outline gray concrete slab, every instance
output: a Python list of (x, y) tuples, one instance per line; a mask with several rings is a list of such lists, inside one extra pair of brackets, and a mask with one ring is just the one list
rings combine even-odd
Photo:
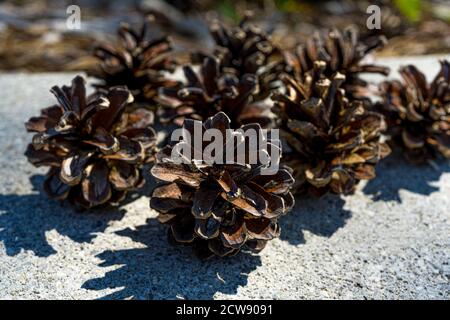
[[(281, 238), (271, 242), (260, 255), (242, 254), (232, 259), (217, 259), (200, 263), (187, 248), (174, 248), (166, 243), (165, 228), (155, 221), (156, 213), (149, 209), (147, 197), (143, 196), (114, 211), (79, 213), (64, 204), (48, 200), (38, 192), (45, 170), (33, 168), (22, 155), (30, 138), (24, 129), (23, 122), (54, 101), (48, 90), (53, 84), (69, 84), (72, 74), (0, 74), (0, 299), (226, 299), (378, 299), (450, 299), (450, 168), (448, 163), (439, 163), (435, 166), (413, 167), (396, 157), (387, 160), (379, 166), (377, 179), (362, 186), (354, 196), (298, 199), (294, 211), (283, 220)], [(418, 58), (431, 78), (438, 67), (436, 58)], [(385, 60), (389, 64), (398, 65), (399, 60)]]

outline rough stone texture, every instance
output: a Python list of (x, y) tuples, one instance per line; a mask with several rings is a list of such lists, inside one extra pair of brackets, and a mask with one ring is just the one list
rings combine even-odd
[[(0, 269), (0, 298), (7, 299), (233, 299), (241, 298), (254, 299), (387, 299), (450, 299), (450, 168), (448, 163), (438, 163), (434, 166), (414, 167), (407, 164), (399, 157), (391, 157), (378, 167), (379, 178), (362, 186), (356, 195), (343, 198), (329, 196), (319, 199), (298, 199), (294, 212), (283, 220), (281, 239), (272, 241), (260, 255), (242, 254), (234, 258), (201, 262), (192, 256), (189, 249), (172, 247), (166, 243), (165, 228), (154, 219), (156, 214), (148, 208), (148, 198), (143, 196), (116, 210), (85, 213), (76, 212), (66, 205), (48, 200), (38, 192), (45, 170), (33, 168), (22, 155), (31, 136), (24, 131), (23, 121), (54, 101), (48, 89), (53, 84), (69, 84), (72, 74), (1, 74), (0, 79), (0, 151)], [(434, 75), (438, 67), (436, 58), (418, 59), (429, 75)], [(398, 60), (384, 60), (392, 66), (398, 65)], [(404, 58), (402, 64), (414, 58)]]

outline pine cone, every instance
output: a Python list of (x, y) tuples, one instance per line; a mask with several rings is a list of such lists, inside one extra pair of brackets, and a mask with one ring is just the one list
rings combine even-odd
[(160, 88), (159, 103), (166, 107), (166, 112), (162, 119), (165, 122), (173, 121), (180, 126), (185, 118), (199, 120), (203, 121), (221, 111), (225, 112), (231, 118), (233, 127), (236, 128), (245, 123), (256, 122), (262, 125), (266, 124), (270, 121), (268, 113), (270, 111), (253, 104), (253, 95), (258, 91), (257, 81), (255, 75), (247, 74), (240, 78), (231, 73), (220, 73), (219, 60), (211, 56), (204, 56), (202, 65), (196, 73), (190, 64), (183, 67), (184, 74), (187, 82), (181, 89), (167, 88)]
[(202, 65), (201, 69), (196, 76), (190, 66), (184, 67), (187, 80), (187, 84), (179, 91), (171, 89), (162, 91), (159, 101), (165, 106), (177, 108), (170, 113), (173, 120), (180, 125), (183, 121), (184, 117), (204, 120), (220, 111), (224, 111), (231, 119), (233, 128), (238, 128), (241, 124), (257, 123), (264, 127), (268, 127), (272, 123), (273, 117), (270, 111), (272, 104), (266, 100), (274, 89), (280, 86), (279, 75), (285, 71), (286, 65), (282, 52), (271, 40), (269, 35), (259, 28), (249, 23), (249, 16), (247, 15), (238, 26), (231, 28), (225, 27), (215, 20), (210, 26), (210, 31), (216, 45), (212, 54), (206, 54), (198, 52), (192, 55), (192, 63)]
[(287, 147), (284, 155), (285, 161), (294, 171), (297, 192), (309, 191), (319, 196), (329, 191), (338, 194), (348, 194), (354, 191), (356, 183), (360, 180), (368, 180), (375, 177), (375, 164), (390, 153), (390, 148), (385, 144), (380, 142), (380, 132), (385, 129), (385, 123), (381, 114), (367, 111), (363, 106), (361, 101), (349, 101), (341, 87), (346, 77), (338, 73), (330, 79), (325, 76), (326, 65), (323, 61), (315, 63), (314, 70), (306, 74), (304, 82), (299, 82), (289, 77), (283, 77), (287, 87), (287, 94), (276, 93), (273, 97), (276, 105), (274, 111), (280, 118), (281, 135)]
[[(245, 247), (257, 252), (263, 249), (267, 242), (279, 235), (280, 230), (277, 219), (286, 213), (293, 207), (294, 200), (289, 190), (294, 181), (288, 169), (282, 168), (274, 175), (263, 175), (260, 169), (265, 166), (260, 162), (250, 165), (247, 156), (245, 164), (221, 164), (193, 159), (187, 163), (177, 164), (171, 157), (172, 151), (184, 144), (193, 152), (195, 143), (187, 139), (173, 146), (162, 149), (157, 156), (157, 162), (151, 171), (152, 175), (167, 183), (155, 188), (150, 203), (150, 207), (160, 212), (159, 220), (170, 225), (169, 237), (174, 243), (192, 245), (199, 256), (205, 258), (213, 255), (226, 256), (235, 254)], [(198, 124), (202, 130), (214, 128), (219, 130), (225, 135), (225, 130), (230, 128), (230, 119), (222, 112)], [(187, 119), (183, 127), (191, 133), (196, 121)], [(258, 133), (263, 132), (258, 124), (242, 126), (242, 130), (254, 129)], [(248, 150), (248, 141), (243, 140), (246, 150)], [(234, 150), (239, 150), (239, 142)]]
[(159, 102), (164, 106), (172, 109), (165, 116), (166, 120), (171, 120), (181, 126), (185, 117), (203, 121), (221, 111), (225, 112), (231, 119), (233, 128), (238, 128), (241, 124), (257, 123), (264, 127), (268, 127), (272, 123), (271, 104), (266, 100), (274, 89), (280, 85), (279, 76), (285, 70), (286, 66), (282, 52), (272, 42), (269, 35), (259, 28), (248, 22), (249, 16), (247, 15), (236, 28), (228, 28), (215, 21), (210, 25), (210, 31), (216, 43), (213, 54), (196, 53), (192, 55), (192, 63), (201, 65), (199, 72), (194, 72), (191, 66), (185, 66), (184, 71), (187, 83), (183, 88), (169, 89), (161, 88)]
[(114, 87), (106, 92), (99, 92), (87, 98), (84, 79), (75, 76), (70, 87), (65, 86), (61, 88), (56, 86), (51, 89), (59, 104), (42, 110), (40, 116), (31, 118), (26, 124), (27, 131), (36, 133), (25, 154), (34, 166), (50, 166), (43, 188), (49, 197), (62, 200), (67, 198), (76, 205), (88, 208), (108, 203), (115, 204), (124, 199), (127, 191), (137, 189), (143, 186), (142, 165), (150, 160), (155, 144), (155, 133), (146, 120), (148, 111), (140, 109), (128, 114), (123, 112), (127, 104), (133, 100), (130, 93), (125, 87)]
[(299, 45), (294, 54), (286, 52), (286, 61), (292, 70), (291, 73), (298, 81), (302, 81), (304, 74), (312, 70), (316, 61), (324, 61), (328, 64), (323, 74), (330, 79), (337, 72), (347, 75), (343, 87), (346, 91), (347, 96), (351, 98), (363, 98), (368, 95), (365, 93), (368, 83), (359, 77), (361, 73), (378, 73), (386, 76), (390, 72), (389, 68), (371, 64), (364, 64), (360, 62), (371, 52), (384, 46), (388, 40), (383, 36), (376, 36), (370, 37), (362, 41), (359, 38), (359, 34), (356, 28), (349, 27), (342, 32), (336, 29), (332, 30), (326, 35), (317, 33), (306, 41), (306, 45)]
[(399, 71), (404, 81), (388, 81), (380, 84), (383, 103), (379, 105), (381, 111), (385, 116), (388, 122), (389, 133), (395, 143), (402, 147), (408, 160), (417, 164), (422, 163), (428, 159), (434, 158), (441, 153), (445, 158), (450, 158), (450, 62), (444, 59), (441, 63), (441, 69), (431, 84), (428, 84), (425, 75), (412, 65), (401, 68)]
[(151, 41), (147, 41), (146, 37), (149, 23), (145, 22), (139, 32), (132, 29), (126, 24), (122, 24), (118, 31), (119, 41), (114, 44), (106, 43), (97, 47), (93, 53), (101, 62), (101, 71), (92, 73), (91, 75), (101, 80), (100, 84), (95, 84), (99, 88), (107, 88), (120, 85), (127, 86), (135, 98), (137, 102), (153, 102), (159, 87), (175, 87), (179, 82), (167, 78), (163, 72), (173, 72), (177, 63), (170, 57), (172, 51), (170, 40), (166, 37), (161, 38)]
[(284, 71), (285, 66), (282, 51), (273, 43), (270, 35), (260, 28), (249, 22), (251, 15), (246, 15), (239, 24), (238, 26), (230, 28), (223, 25), (218, 21), (214, 21), (210, 26), (210, 32), (215, 42), (216, 46), (214, 54), (221, 62), (220, 66), (222, 71), (233, 69), (233, 71), (238, 77), (246, 74), (253, 74), (258, 75), (261, 81), (260, 86), (264, 87), (264, 84), (269, 83), (275, 80), (274, 73)]

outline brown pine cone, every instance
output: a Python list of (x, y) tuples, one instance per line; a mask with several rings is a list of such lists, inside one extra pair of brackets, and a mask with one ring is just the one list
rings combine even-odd
[(142, 166), (151, 159), (155, 145), (155, 133), (146, 120), (148, 111), (141, 109), (125, 114), (124, 110), (127, 104), (131, 102), (133, 97), (125, 87), (114, 87), (109, 90), (86, 97), (85, 80), (78, 76), (73, 79), (70, 87), (53, 87), (51, 90), (59, 104), (42, 110), (40, 116), (31, 118), (26, 124), (27, 131), (36, 133), (25, 154), (34, 166), (50, 166), (43, 188), (51, 199), (68, 199), (78, 206), (89, 208), (107, 203), (116, 204), (124, 199), (127, 191), (139, 189), (145, 182), (142, 173)]
[[(289, 190), (294, 181), (288, 169), (281, 168), (275, 174), (264, 175), (262, 171), (267, 165), (258, 160), (254, 165), (249, 163), (249, 142), (245, 138), (235, 145), (235, 155), (243, 142), (247, 155), (245, 163), (221, 164), (196, 158), (178, 164), (171, 156), (173, 151), (183, 146), (195, 153), (193, 140), (185, 139), (172, 147), (168, 146), (160, 151), (157, 156), (157, 162), (150, 172), (154, 177), (167, 183), (154, 188), (149, 206), (159, 212), (159, 220), (170, 225), (169, 237), (174, 243), (192, 245), (199, 256), (205, 258), (215, 255), (222, 256), (234, 255), (244, 248), (248, 248), (256, 252), (262, 250), (268, 241), (278, 236), (280, 231), (278, 218), (288, 212), (294, 205), (294, 200)], [(197, 125), (203, 130), (214, 128), (225, 134), (225, 130), (230, 128), (230, 119), (221, 112), (203, 122), (186, 119), (183, 127), (189, 132)], [(241, 127), (243, 131), (254, 129), (256, 133), (261, 134), (261, 126), (254, 124)], [(278, 156), (273, 161), (280, 161)]]
[(315, 61), (322, 61), (326, 62), (325, 76), (330, 78), (337, 72), (347, 75), (343, 87), (346, 91), (347, 96), (351, 98), (365, 98), (367, 95), (366, 90), (368, 83), (359, 77), (361, 73), (378, 73), (386, 76), (390, 72), (389, 68), (371, 64), (366, 64), (362, 61), (373, 51), (381, 48), (388, 42), (384, 36), (375, 36), (360, 40), (358, 32), (356, 28), (350, 27), (342, 31), (335, 29), (330, 31), (325, 35), (317, 33), (308, 39), (305, 44), (299, 45), (293, 53), (286, 52), (286, 60), (291, 69), (291, 74), (296, 80), (301, 81), (305, 74), (313, 69)]
[(246, 74), (252, 74), (257, 75), (261, 98), (267, 97), (278, 79), (278, 75), (285, 70), (286, 66), (283, 53), (277, 45), (273, 43), (270, 35), (260, 28), (250, 22), (251, 14), (244, 17), (237, 27), (227, 27), (223, 25), (218, 21), (214, 21), (210, 26), (210, 32), (216, 44), (214, 55), (219, 58), (220, 64), (220, 68), (222, 72), (231, 72), (240, 77)]
[(218, 59), (211, 56), (204, 56), (203, 62), (198, 71), (195, 71), (192, 66), (188, 65), (184, 66), (183, 69), (187, 83), (180, 88), (160, 88), (159, 103), (166, 107), (166, 112), (162, 119), (165, 123), (172, 121), (180, 126), (186, 118), (204, 121), (218, 112), (223, 111), (228, 115), (232, 122), (232, 128), (238, 128), (241, 124), (255, 122), (264, 125), (270, 122), (269, 115), (270, 111), (266, 108), (262, 108), (253, 103), (253, 96), (258, 91), (257, 78), (253, 75), (247, 74), (239, 78), (235, 75), (231, 73), (221, 73)]
[(241, 124), (252, 123), (257, 123), (264, 127), (269, 127), (273, 121), (273, 116), (270, 111), (272, 105), (267, 99), (273, 90), (280, 86), (279, 75), (287, 69), (282, 52), (271, 40), (269, 35), (261, 29), (249, 23), (249, 16), (246, 16), (237, 27), (229, 28), (216, 21), (211, 24), (210, 30), (216, 45), (212, 54), (197, 53), (193, 54), (192, 63), (201, 65), (199, 72), (194, 72), (191, 66), (184, 67), (184, 71), (187, 82), (181, 89), (161, 89), (159, 102), (164, 106), (172, 108), (166, 117), (180, 125), (185, 117), (201, 120), (205, 120), (220, 111), (224, 111), (231, 119), (233, 128), (238, 128)]
[(173, 72), (176, 65), (175, 61), (171, 56), (172, 52), (171, 43), (169, 39), (165, 37), (151, 41), (146, 40), (148, 25), (147, 20), (142, 26), (141, 31), (135, 31), (126, 24), (122, 24), (118, 31), (119, 40), (115, 43), (105, 43), (99, 46), (95, 49), (94, 54), (101, 62), (99, 71), (89, 74), (99, 79), (100, 83), (96, 84), (97, 87), (106, 89), (113, 86), (127, 86), (135, 98), (136, 102), (153, 102), (159, 87), (173, 87), (178, 85), (178, 82), (167, 78), (164, 72)]
[(403, 82), (397, 80), (384, 82), (380, 86), (383, 103), (379, 105), (379, 109), (385, 116), (388, 122), (389, 134), (395, 144), (403, 149), (407, 159), (413, 163), (419, 164), (440, 154), (450, 159), (450, 62), (443, 59), (440, 71), (432, 82), (428, 84), (425, 75), (412, 65), (401, 68), (399, 72), (403, 78)]
[(356, 185), (359, 180), (369, 180), (375, 177), (375, 164), (390, 153), (389, 147), (384, 143), (380, 142), (381, 133), (385, 128), (383, 116), (377, 113), (367, 111), (363, 106), (361, 101), (349, 101), (341, 87), (345, 80), (345, 76), (339, 73), (331, 78), (325, 77), (326, 62), (316, 62), (314, 70), (306, 75), (304, 82), (299, 82), (287, 76), (283, 78), (287, 87), (286, 94), (277, 93), (272, 97), (275, 101), (275, 113), (279, 116), (280, 134), (286, 146), (284, 156), (285, 162), (293, 169), (296, 182), (295, 191), (300, 192), (310, 191), (314, 194), (321, 195), (327, 192), (339, 194), (348, 194), (354, 191)]

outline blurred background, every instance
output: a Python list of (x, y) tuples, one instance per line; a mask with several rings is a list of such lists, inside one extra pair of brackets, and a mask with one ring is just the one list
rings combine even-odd
[[(156, 37), (169, 33), (174, 41), (176, 50), (182, 59), (186, 52), (213, 45), (208, 33), (208, 21), (214, 18), (219, 18), (227, 24), (237, 23), (249, 9), (253, 12), (253, 21), (268, 31), (273, 32), (273, 38), (282, 47), (288, 49), (303, 41), (316, 30), (334, 27), (343, 28), (351, 24), (358, 26), (363, 37), (378, 33), (386, 34), (391, 44), (378, 54), (382, 56), (414, 55), (450, 53), (450, 0), (347, 0), (343, 1), (329, 0), (244, 0), (240, 1), (224, 0), (215, 1), (207, 0), (122, 0), (118, 1), (96, 0), (63, 1), (59, 0), (0, 0), (0, 71), (22, 71), (33, 72), (89, 70), (96, 68), (96, 60), (90, 56), (93, 47), (97, 42), (114, 38), (120, 22), (126, 22), (138, 26), (146, 15), (152, 15), (151, 36)], [(367, 6), (377, 4), (381, 9), (381, 30), (368, 30), (366, 26), (367, 14)], [(81, 30), (69, 30), (66, 25), (68, 15), (66, 11), (69, 5), (79, 5), (81, 12)]]

